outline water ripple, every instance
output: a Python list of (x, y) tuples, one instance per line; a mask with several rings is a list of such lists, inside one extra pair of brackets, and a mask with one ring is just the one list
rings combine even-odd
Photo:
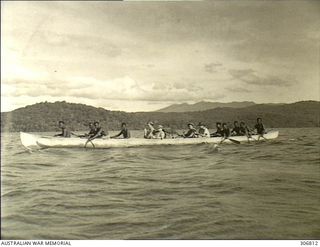
[(318, 129), (281, 129), (279, 138), (274, 141), (265, 141), (260, 143), (226, 144), (217, 145), (205, 144), (183, 146), (143, 147), (120, 149), (97, 150), (73, 149), (46, 149), (30, 152), (21, 147), (18, 134), (2, 135), (2, 189), (1, 193), (2, 205), (1, 221), (2, 225), (2, 238), (7, 239), (162, 239), (271, 239), (284, 238), (301, 239), (318, 237), (319, 219), (319, 199), (317, 195), (320, 187), (319, 162), (319, 140)]

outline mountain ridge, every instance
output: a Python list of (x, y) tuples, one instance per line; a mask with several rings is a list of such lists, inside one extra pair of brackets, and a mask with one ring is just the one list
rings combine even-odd
[(221, 107), (241, 108), (253, 105), (255, 105), (255, 103), (251, 101), (245, 101), (239, 102), (235, 101), (227, 103), (215, 102), (203, 101), (202, 101), (192, 104), (187, 103), (175, 104), (162, 108), (156, 111), (157, 112), (189, 112), (200, 111), (204, 111)]
[(302, 101), (294, 103), (277, 105), (257, 104), (246, 107), (240, 108), (221, 107), (204, 111), (186, 112), (171, 112), (167, 113), (161, 112), (135, 112), (111, 111), (100, 107), (98, 108), (88, 105), (63, 102), (52, 103), (44, 102), (31, 105), (8, 112), (1, 113), (1, 132), (12, 131), (25, 131), (29, 132), (38, 131), (42, 132), (49, 131), (58, 131), (57, 122), (62, 119), (69, 125), (72, 130), (86, 130), (88, 122), (99, 121), (103, 127), (112, 130), (119, 129), (121, 122), (127, 122), (130, 129), (143, 129), (147, 121), (153, 120), (158, 124), (163, 124), (165, 128), (180, 129), (186, 128), (187, 122), (192, 122), (196, 124), (201, 121), (205, 123), (209, 128), (214, 128), (217, 121), (229, 123), (231, 125), (234, 120), (242, 121), (246, 121), (248, 125), (253, 126), (257, 117), (262, 117), (265, 125), (270, 128), (289, 127), (319, 127), (319, 117), (320, 101)]

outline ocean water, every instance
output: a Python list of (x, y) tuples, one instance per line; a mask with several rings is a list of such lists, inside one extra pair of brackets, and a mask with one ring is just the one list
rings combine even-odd
[(223, 144), (216, 148), (212, 145), (207, 144), (184, 146), (171, 146), (119, 148), (100, 150), (70, 149), (48, 149), (32, 152), (26, 151), (20, 142), (18, 133), (2, 133), (1, 138), (1, 239), (320, 239), (320, 136), (319, 129), (312, 129), (280, 129), (280, 137), (276, 140), (257, 143), (233, 144)]

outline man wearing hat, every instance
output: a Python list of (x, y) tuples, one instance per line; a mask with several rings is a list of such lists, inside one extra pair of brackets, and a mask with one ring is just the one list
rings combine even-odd
[(203, 137), (210, 137), (210, 133), (208, 129), (206, 128), (204, 124), (200, 122), (198, 125), (199, 126), (198, 135), (198, 136)]
[(149, 139), (151, 139), (155, 137), (154, 135), (155, 133), (154, 123), (151, 121), (149, 122), (148, 122), (144, 130), (144, 138)]
[(158, 125), (158, 129), (157, 127), (155, 138), (160, 139), (164, 139), (166, 135), (163, 129), (163, 126), (162, 125)]

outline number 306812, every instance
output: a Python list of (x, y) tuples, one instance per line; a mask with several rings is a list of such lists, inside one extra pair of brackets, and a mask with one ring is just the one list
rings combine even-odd
[(318, 241), (300, 241), (301, 245), (316, 246), (318, 246)]

